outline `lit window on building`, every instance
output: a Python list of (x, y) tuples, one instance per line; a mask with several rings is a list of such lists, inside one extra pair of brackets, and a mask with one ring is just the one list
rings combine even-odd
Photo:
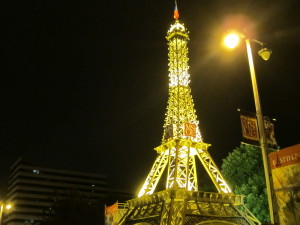
[(41, 172), (38, 170), (33, 170), (32, 172), (36, 174), (39, 174)]

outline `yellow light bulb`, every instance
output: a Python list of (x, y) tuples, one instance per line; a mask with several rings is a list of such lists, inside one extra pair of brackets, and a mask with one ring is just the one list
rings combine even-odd
[(225, 45), (230, 48), (235, 48), (237, 45), (239, 41), (239, 36), (237, 34), (231, 33), (233, 34), (230, 34), (227, 36), (226, 37), (224, 40)]

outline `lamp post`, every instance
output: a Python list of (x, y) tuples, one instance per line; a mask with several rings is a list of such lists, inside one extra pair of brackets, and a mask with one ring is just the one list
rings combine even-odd
[(262, 156), (264, 169), (266, 184), (268, 199), (269, 210), (271, 223), (275, 224), (274, 223), (274, 214), (272, 196), (272, 192), (270, 182), (270, 172), (268, 158), (267, 149), (268, 151), (268, 146), (265, 134), (264, 122), (263, 117), (257, 84), (254, 66), (250, 41), (257, 43), (263, 47), (258, 53), (264, 60), (268, 60), (272, 51), (266, 48), (265, 48), (263, 43), (255, 39), (251, 40), (244, 35), (239, 33), (237, 34), (232, 34), (228, 35), (224, 41), (227, 46), (231, 48), (235, 47), (238, 43), (240, 37), (245, 40), (248, 58), (249, 65), (252, 84), (253, 91), (256, 110), (256, 114), (258, 126), (260, 140), (260, 144), (262, 152)]
[(0, 225), (2, 224), (2, 218), (3, 208), (4, 204), (2, 203), (1, 202), (0, 211)]
[(1, 206), (0, 204), (0, 225), (2, 225), (2, 218), (4, 207), (4, 205), (7, 210), (11, 209), (12, 205), (11, 207), (11, 204), (6, 204), (5, 206), (5, 204), (0, 202)]

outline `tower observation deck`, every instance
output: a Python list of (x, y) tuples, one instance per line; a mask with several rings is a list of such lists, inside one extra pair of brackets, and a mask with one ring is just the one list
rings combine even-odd
[[(128, 210), (118, 223), (123, 225), (132, 224), (147, 225), (145, 224), (176, 225), (199, 224), (260, 224), (248, 210), (244, 207), (242, 196), (234, 195), (230, 189), (208, 151), (209, 144), (203, 142), (189, 84), (190, 78), (188, 60), (188, 50), (189, 32), (183, 24), (179, 22), (178, 17), (167, 32), (169, 69), (169, 95), (161, 145), (155, 148), (157, 153), (157, 157), (139, 193), (137, 198), (128, 201)], [(199, 191), (197, 176), (196, 159), (200, 160), (201, 163), (210, 177), (218, 192), (216, 193)], [(155, 192), (157, 185), (165, 170), (167, 170), (167, 178), (165, 191)]]

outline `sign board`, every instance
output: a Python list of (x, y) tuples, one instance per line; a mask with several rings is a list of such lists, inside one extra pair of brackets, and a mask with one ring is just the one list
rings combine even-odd
[(272, 175), (274, 188), (276, 199), (278, 206), (278, 212), (280, 223), (280, 225), (293, 225), (300, 224), (300, 144), (293, 146), (274, 152), (269, 155), (271, 170), (272, 168)]

